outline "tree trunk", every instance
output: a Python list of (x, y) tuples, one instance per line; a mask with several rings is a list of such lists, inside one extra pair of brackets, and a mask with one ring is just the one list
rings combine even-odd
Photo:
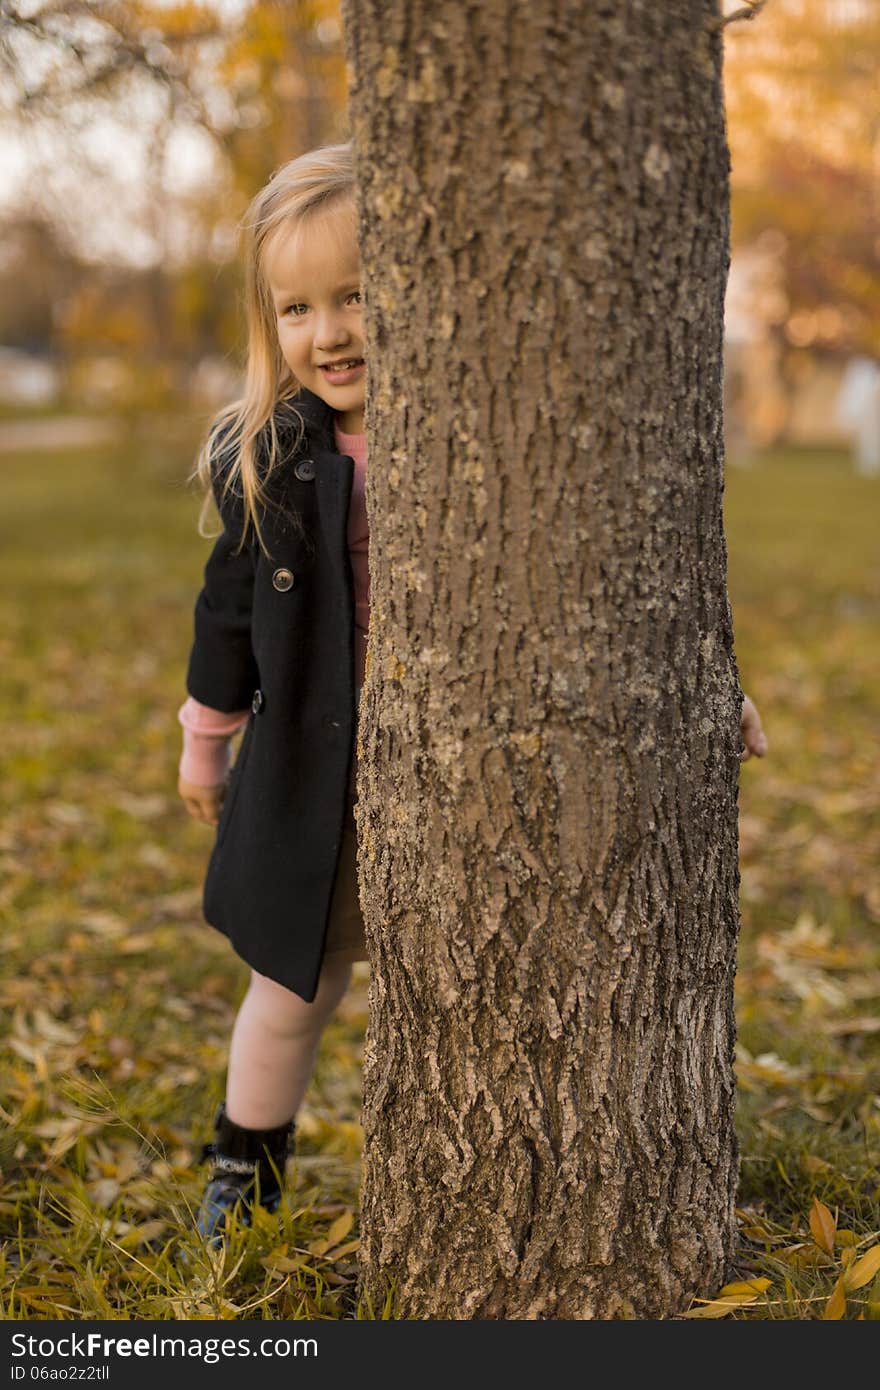
[(733, 1251), (736, 1177), (733, 981), (738, 920), (737, 811), (739, 711), (722, 522), (722, 310), (728, 260), (728, 163), (720, 77), (721, 39), (714, 0), (445, 0), (346, 0), (366, 291), (372, 600), (370, 661), (362, 711), (359, 826), (361, 885), (373, 964), (365, 1066), (362, 1289), (378, 1306), (388, 1288), (405, 1318), (661, 1318), (718, 1289)]

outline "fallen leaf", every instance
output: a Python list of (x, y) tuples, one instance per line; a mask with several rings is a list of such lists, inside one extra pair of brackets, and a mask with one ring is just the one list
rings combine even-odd
[(748, 1297), (740, 1296), (729, 1298), (710, 1300), (705, 1304), (689, 1310), (683, 1315), (688, 1318), (718, 1318), (726, 1316), (738, 1308), (747, 1306), (757, 1301), (757, 1293)]
[(327, 1233), (327, 1248), (335, 1246), (346, 1237), (354, 1224), (354, 1213), (349, 1210), (340, 1215), (331, 1225)]
[(845, 1289), (849, 1292), (862, 1288), (872, 1281), (880, 1270), (880, 1245), (875, 1245), (862, 1256), (851, 1264), (844, 1274)]
[(818, 1199), (814, 1197), (809, 1219), (810, 1229), (817, 1246), (826, 1253), (833, 1257), (834, 1253), (834, 1241), (836, 1226), (836, 1220), (827, 1206)]
[(840, 1320), (844, 1318), (846, 1310), (846, 1296), (842, 1275), (837, 1281), (833, 1292), (825, 1306), (823, 1320)]
[(719, 1292), (718, 1297), (722, 1298), (730, 1296), (737, 1296), (764, 1293), (771, 1285), (772, 1281), (764, 1277), (749, 1281), (735, 1281), (724, 1286)]

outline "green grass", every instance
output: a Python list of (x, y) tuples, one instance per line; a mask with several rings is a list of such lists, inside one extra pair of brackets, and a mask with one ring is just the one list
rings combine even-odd
[[(366, 1012), (366, 966), (326, 1035), (315, 1083), (300, 1121), (297, 1157), (281, 1222), (267, 1216), (234, 1237), (224, 1257), (209, 1257), (189, 1233), (202, 1178), (196, 1159), (223, 1086), (229, 1030), (248, 975), (221, 937), (200, 923), (199, 895), (211, 832), (185, 818), (175, 797), (179, 699), (205, 545), (194, 532), (199, 500), (184, 487), (194, 440), (178, 427), (114, 450), (2, 456), (5, 503), (0, 521), (0, 797), (0, 1004), (4, 1017), (0, 1211), (0, 1315), (9, 1318), (333, 1318), (372, 1315), (354, 1305), (360, 1063)], [(771, 1280), (735, 1318), (822, 1318), (845, 1259), (851, 1263), (880, 1239), (878, 1063), (880, 1034), (878, 689), (880, 588), (875, 539), (880, 483), (857, 478), (842, 457), (801, 452), (775, 455), (729, 475), (726, 506), (731, 590), (742, 680), (763, 714), (772, 753), (743, 767), (741, 790), (743, 939), (739, 975), (742, 1278)], [(823, 1254), (808, 1225), (815, 1197), (836, 1215), (841, 1238)], [(845, 1317), (880, 1315), (877, 1282), (849, 1292)]]
[[(849, 1249), (858, 1256), (880, 1239), (880, 942), (880, 764), (876, 755), (880, 689), (880, 555), (877, 545), (880, 481), (860, 478), (842, 456), (803, 450), (776, 453), (728, 476), (726, 507), (730, 587), (742, 684), (759, 704), (770, 741), (770, 756), (743, 766), (740, 800), (743, 929), (737, 985), (740, 1062), (739, 1128), (743, 1152), (741, 1190), (744, 1265), (774, 1281), (747, 1316), (821, 1318)], [(844, 1234), (831, 1255), (817, 1248), (807, 1220), (814, 1198), (830, 1208)], [(845, 1317), (880, 1317), (880, 1280), (850, 1293)]]

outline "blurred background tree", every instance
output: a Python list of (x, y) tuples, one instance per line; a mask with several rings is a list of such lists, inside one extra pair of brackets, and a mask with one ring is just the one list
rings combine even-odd
[(880, 61), (880, 8), (874, 0), (771, 0), (753, 24), (729, 24), (726, 54), (727, 110), (732, 163), (734, 251), (752, 245), (770, 230), (779, 249), (783, 295), (773, 306), (772, 320), (781, 326), (790, 345), (880, 352), (880, 103), (876, 94)]
[(730, 281), (727, 343), (729, 451), (733, 461), (747, 458), (752, 448), (788, 441), (807, 443), (839, 442), (842, 428), (839, 404), (848, 362), (859, 356), (872, 361), (874, 386), (864, 402), (875, 418), (866, 427), (875, 453), (880, 447), (880, 375), (873, 360), (880, 356), (880, 107), (877, 100), (877, 73), (880, 68), (880, 7), (872, 0), (768, 0), (752, 23), (730, 23), (726, 30), (726, 92), (731, 155), (733, 261)]
[(305, 148), (344, 137), (346, 80), (336, 0), (164, 4), (12, 0), (3, 4), (0, 31), (0, 131), (10, 142), (0, 286), (4, 307), (0, 323), (1, 342), (53, 355), (63, 362), (68, 390), (97, 405), (101, 396), (140, 395), (147, 406), (208, 379), (229, 390), (224, 374), (195, 371), (207, 358), (229, 358), (239, 344), (238, 273), (235, 259), (236, 227), (252, 194), (281, 162)]
[[(236, 231), (250, 195), (281, 162), (312, 146), (347, 137), (346, 74), (338, 0), (199, 0), (166, 4), (153, 0), (4, 0), (0, 9), (0, 301), (0, 344), (55, 358), (68, 400), (83, 406), (216, 404), (235, 389), (240, 330)], [(726, 341), (728, 444), (732, 461), (747, 461), (754, 448), (780, 442), (843, 442), (835, 405), (848, 360), (880, 357), (880, 113), (875, 95), (880, 53), (880, 8), (875, 0), (765, 0), (751, 21), (725, 25), (728, 122), (732, 161), (733, 245)], [(744, 8), (743, 0), (721, 0), (727, 17)]]

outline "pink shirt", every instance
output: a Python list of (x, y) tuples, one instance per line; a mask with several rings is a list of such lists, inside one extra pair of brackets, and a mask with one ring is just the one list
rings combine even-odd
[[(210, 787), (223, 782), (230, 768), (232, 738), (247, 722), (250, 711), (226, 713), (212, 709), (189, 696), (178, 712), (178, 719), (183, 728), (183, 748), (179, 766), (179, 775), (195, 785)], [(368, 563), (368, 527), (365, 498), (366, 468), (366, 434), (346, 434), (334, 425), (337, 452), (354, 458), (354, 471), (347, 534), (353, 576), (355, 608), (355, 682), (358, 692), (364, 680), (370, 605), (370, 593)]]

